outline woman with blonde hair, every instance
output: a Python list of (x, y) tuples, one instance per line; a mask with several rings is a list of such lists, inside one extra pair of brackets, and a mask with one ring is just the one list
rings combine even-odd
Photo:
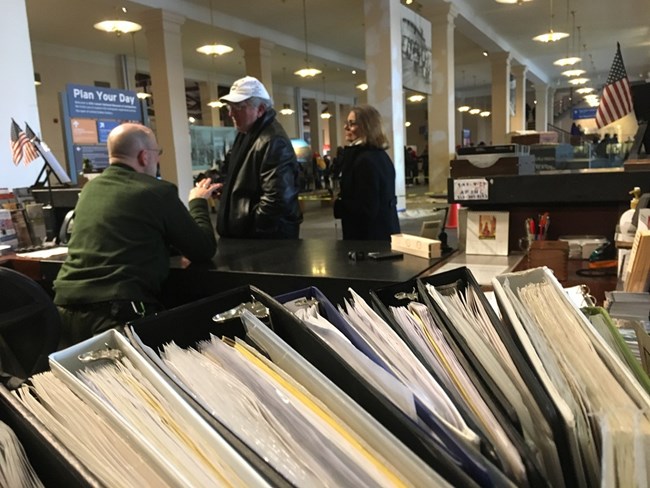
[(381, 114), (373, 107), (368, 105), (354, 106), (345, 121), (345, 138), (348, 144), (343, 151), (343, 161), (340, 182), (340, 192), (334, 206), (334, 216), (342, 220), (343, 240), (390, 240), (390, 236), (400, 232), (399, 222), (396, 207), (395, 184), (395, 171), (393, 163), (386, 152), (388, 141), (381, 124)]

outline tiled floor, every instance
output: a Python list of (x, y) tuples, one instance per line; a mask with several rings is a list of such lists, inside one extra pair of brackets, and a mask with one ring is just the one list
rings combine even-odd
[[(406, 187), (406, 209), (398, 213), (402, 233), (420, 236), (423, 222), (427, 222), (444, 219), (447, 202), (446, 198), (434, 198), (428, 195), (428, 187), (424, 185), (414, 185)], [(300, 229), (300, 239), (343, 239), (339, 220), (334, 219), (331, 200), (325, 197), (324, 192), (320, 196), (312, 194), (301, 194), (301, 201), (304, 219)], [(447, 229), (447, 232), (453, 240), (455, 229)], [(210, 214), (216, 225), (216, 213)]]
[[(429, 221), (440, 220), (444, 219), (444, 209), (447, 205), (446, 199), (434, 198), (426, 195), (428, 188), (424, 185), (413, 185), (406, 188), (406, 209), (399, 213), (401, 232), (409, 234), (420, 235), (423, 222)], [(300, 237), (304, 239), (318, 238), (323, 239), (341, 239), (341, 229), (339, 220), (334, 219), (330, 200), (313, 198), (307, 195), (302, 196), (304, 221), (301, 226)]]

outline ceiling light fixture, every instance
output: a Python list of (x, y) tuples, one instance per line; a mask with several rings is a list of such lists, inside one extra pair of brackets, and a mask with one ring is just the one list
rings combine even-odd
[(482, 111), (478, 114), (482, 117), (487, 117), (491, 115), (491, 112), (486, 110)]
[(221, 108), (227, 105), (225, 103), (218, 100), (214, 101), (211, 101), (206, 104), (212, 108)]
[(576, 93), (581, 94), (586, 94), (591, 93), (596, 90), (595, 89), (590, 87), (581, 87), (576, 90)]
[(572, 69), (561, 72), (563, 73), (561, 74), (568, 77), (575, 77), (580, 76), (586, 73), (586, 71), (582, 69)]
[(553, 29), (553, 20), (554, 16), (553, 11), (553, 0), (549, 0), (550, 6), (550, 23), (549, 32), (533, 37), (533, 40), (546, 43), (553, 42), (569, 37), (569, 34), (564, 32), (555, 32)]
[[(556, 60), (553, 64), (561, 67), (568, 66), (572, 66), (580, 62), (581, 58), (578, 56), (573, 55), (575, 52), (575, 11), (573, 10), (571, 11), (572, 21), (572, 33), (571, 38), (572, 40), (571, 53), (569, 53), (569, 42), (567, 39), (567, 56), (563, 58)], [(568, 9), (568, 2), (567, 7)]]
[(221, 44), (213, 43), (215, 44), (203, 45), (196, 49), (197, 52), (207, 55), (218, 56), (232, 52), (233, 48), (229, 46)]
[(484, 57), (488, 57), (489, 55), (488, 51), (484, 50), (482, 53), (482, 54)]
[(106, 20), (94, 24), (93, 26), (95, 29), (111, 33), (114, 33), (118, 36), (129, 33), (138, 31), (142, 29), (142, 26), (139, 24), (134, 22), (123, 20)]
[(132, 32), (131, 31), (134, 63), (134, 73), (133, 78), (134, 82), (134, 86), (136, 93), (137, 99), (144, 100), (152, 96), (152, 95), (143, 90), (144, 91), (138, 91), (137, 80), (138, 69), (137, 60), (137, 56), (135, 36), (136, 31)]
[(586, 84), (589, 80), (589, 78), (584, 77), (582, 78), (573, 78), (568, 81), (571, 85), (579, 85)]
[(366, 83), (360, 83), (362, 84), (356, 85), (356, 88), (362, 91), (366, 91), (368, 88), (368, 84)]
[(303, 0), (303, 20), (304, 26), (305, 48), (305, 59), (306, 67), (301, 69), (297, 70), (294, 74), (303, 78), (307, 77), (312, 78), (317, 75), (322, 73), (322, 71), (316, 68), (310, 67), (308, 49), (308, 36), (307, 23), (306, 4), (306, 0)]
[(295, 112), (293, 111), (295, 110), (291, 109), (290, 104), (286, 103), (282, 105), (284, 106), (283, 107), (279, 112), (280, 114), (285, 115), (291, 115)]
[(417, 94), (413, 95), (412, 95), (407, 98), (410, 101), (415, 103), (420, 102), (425, 99), (425, 96)]
[(524, 3), (532, 1), (533, 0), (496, 0), (497, 3), (508, 4), (514, 4), (521, 5)]
[[(233, 48), (227, 45), (222, 44), (215, 42), (214, 43), (201, 46), (195, 50), (199, 53), (215, 57), (216, 56), (220, 56), (232, 52)], [(213, 29), (215, 28), (214, 23), (214, 12), (213, 7), (212, 0), (210, 0), (209, 4), (210, 14), (210, 24)]]
[(467, 112), (469, 111), (471, 107), (467, 105), (463, 105), (457, 108), (459, 109), (456, 109), (460, 112)]
[(407, 128), (411, 126), (411, 122), (410, 121), (406, 121), (405, 123), (405, 127), (407, 127)]
[(478, 108), (473, 108), (469, 110), (469, 113), (473, 115), (479, 114), (482, 111)]
[(326, 80), (324, 74), (322, 78), (323, 82), (323, 102), (325, 103), (325, 107), (323, 111), (321, 112), (320, 116), (321, 118), (326, 120), (330, 118), (331, 118), (331, 114), (329, 111), (329, 105), (328, 105), (326, 100), (327, 96), (326, 87)]

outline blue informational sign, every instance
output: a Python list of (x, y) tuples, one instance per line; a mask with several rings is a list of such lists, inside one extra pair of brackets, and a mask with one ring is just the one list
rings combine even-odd
[(94, 119), (105, 118), (110, 119), (138, 121), (142, 120), (141, 111), (141, 104), (134, 91), (113, 89), (109, 88), (68, 84), (66, 89), (69, 113), (69, 117)]
[(572, 116), (573, 120), (587, 119), (591, 119), (596, 117), (597, 109), (596, 107), (591, 108), (574, 108), (572, 112)]
[(108, 153), (105, 145), (74, 145), (74, 157), (75, 167), (79, 169), (83, 169), (83, 160), (85, 159), (89, 160), (93, 170), (98, 171), (105, 169), (109, 165)]
[(112, 129), (120, 125), (120, 121), (110, 120), (97, 120), (97, 129), (98, 139), (99, 143), (106, 143), (108, 136)]

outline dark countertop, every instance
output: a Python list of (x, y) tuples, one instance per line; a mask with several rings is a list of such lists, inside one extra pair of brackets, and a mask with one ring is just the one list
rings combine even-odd
[(372, 259), (352, 260), (347, 255), (354, 251), (368, 252), (390, 250), (390, 243), (375, 241), (352, 241), (311, 239), (287, 240), (220, 239), (216, 256), (211, 263), (194, 263), (186, 267), (178, 260), (172, 263), (172, 267), (164, 295), (164, 302), (169, 305), (186, 302), (243, 285), (254, 285), (272, 295), (276, 295), (312, 286), (317, 287), (335, 303), (342, 300), (350, 286), (363, 296), (371, 289), (382, 287), (388, 284), (406, 281), (439, 263), (441, 259), (430, 260), (405, 254), (403, 259), (377, 261)]

